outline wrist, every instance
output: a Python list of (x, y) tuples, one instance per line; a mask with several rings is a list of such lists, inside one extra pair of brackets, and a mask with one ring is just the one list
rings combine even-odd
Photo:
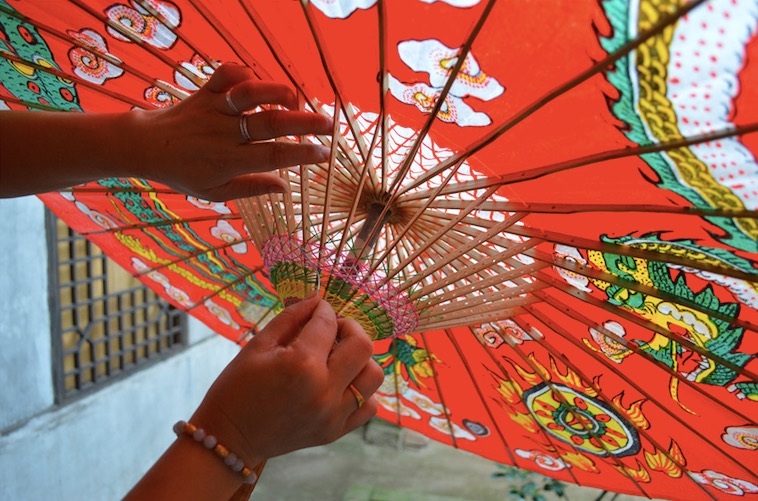
[(222, 412), (215, 411), (211, 412), (206, 412), (202, 406), (191, 417), (190, 422), (196, 426), (202, 428), (207, 434), (211, 434), (226, 448), (231, 451), (241, 459), (248, 467), (253, 468), (258, 465), (264, 463), (268, 458), (260, 453), (251, 443), (242, 431)]
[(183, 421), (179, 421), (174, 425), (173, 429), (179, 439), (183, 437), (191, 439), (194, 443), (212, 453), (228, 467), (231, 472), (238, 474), (245, 484), (254, 484), (257, 480), (257, 473), (254, 465), (247, 465), (244, 460), (224, 445), (213, 435), (207, 432), (202, 428), (194, 424)]
[(149, 145), (152, 116), (157, 111), (134, 110), (120, 114), (118, 124), (122, 143), (118, 148), (136, 152), (131, 155), (116, 155), (116, 169), (121, 177), (134, 177), (152, 179), (150, 169), (152, 162), (149, 157), (145, 157), (144, 152), (151, 151)]

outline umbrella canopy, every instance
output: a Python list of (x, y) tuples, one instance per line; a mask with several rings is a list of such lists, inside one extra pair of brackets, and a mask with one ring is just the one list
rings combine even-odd
[[(169, 107), (199, 88), (222, 61), (248, 64), (261, 79), (286, 83), (297, 90), (304, 108), (336, 117), (333, 136), (292, 139), (330, 146), (330, 162), (280, 171), (292, 193), (217, 204), (185, 196), (143, 178), (106, 179), (40, 197), (56, 213), (158, 292), (234, 341), (243, 342), (288, 303), (317, 288), (343, 316), (355, 317), (376, 340), (376, 357), (387, 375), (378, 395), (381, 416), (461, 449), (571, 482), (640, 495), (692, 499), (758, 493), (755, 354), (758, 347), (758, 213), (758, 133), (758, 6), (754, 0), (671, 1), (659, 0), (515, 1), (445, 0), (184, 1), (134, 0), (122, 3), (80, 0), (54, 3), (0, 1), (0, 96), (6, 107), (93, 112)], [(124, 143), (122, 154), (139, 155), (139, 145)]]

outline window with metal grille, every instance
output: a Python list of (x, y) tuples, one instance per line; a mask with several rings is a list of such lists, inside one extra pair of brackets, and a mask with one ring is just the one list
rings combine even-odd
[(187, 344), (187, 328), (186, 315), (160, 298), (152, 291), (104, 255), (99, 249), (48, 211), (47, 218), (48, 244), (50, 257), (51, 313), (53, 344), (54, 375), (57, 401), (62, 402), (98, 387), (149, 363), (163, 358), (176, 352)]

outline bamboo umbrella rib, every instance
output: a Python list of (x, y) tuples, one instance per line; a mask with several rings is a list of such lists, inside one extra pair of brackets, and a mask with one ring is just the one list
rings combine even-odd
[[(411, 262), (408, 270), (402, 270), (400, 279), (397, 283), (393, 283), (393, 287), (397, 287), (396, 293), (402, 293), (403, 291), (398, 289), (409, 279), (423, 278), (423, 280), (435, 283), (440, 280), (445, 276), (449, 274), (457, 273), (459, 269), (465, 269), (469, 267), (473, 261), (462, 257), (454, 263), (450, 263), (440, 270), (433, 272), (428, 271), (431, 267), (445, 255), (446, 247), (434, 243), (426, 254), (422, 254), (415, 260)], [(483, 279), (487, 277), (491, 270), (486, 270), (482, 273), (478, 271), (470, 274), (471, 279), (478, 278)], [(406, 248), (412, 247), (415, 234), (404, 237), (408, 244)], [(404, 258), (408, 255), (407, 253), (402, 257)]]
[[(450, 222), (443, 226), (436, 235), (432, 236), (429, 240), (418, 246), (413, 255), (409, 256), (408, 259), (415, 259), (416, 256), (424, 252), (429, 246), (431, 242), (436, 240), (444, 235), (454, 227), (469, 214), (477, 208), (478, 204), (482, 202), (492, 194), (495, 191), (493, 190), (487, 192), (475, 200), (470, 202), (469, 206), (464, 209), (457, 215), (450, 220)], [(390, 271), (386, 280), (390, 279), (398, 273), (397, 269)], [(405, 232), (412, 227), (412, 222), (406, 226)], [(403, 268), (407, 263), (403, 262), (396, 268)], [(419, 212), (418, 217), (424, 216), (424, 212)], [(389, 248), (385, 253), (390, 251)], [(383, 257), (378, 260), (383, 260)]]
[(387, 56), (388, 49), (387, 46), (386, 8), (384, 0), (377, 0), (378, 33), (379, 39), (379, 100), (380, 106), (379, 117), (381, 129), (381, 191), (386, 193), (388, 177), (387, 155), (388, 125), (387, 102), (386, 104), (388, 86)]
[[(388, 267), (394, 267), (400, 261), (404, 259), (410, 253), (409, 248), (406, 244), (406, 239), (396, 237), (395, 234), (393, 225), (387, 225), (386, 232), (387, 240), (392, 241), (397, 241), (398, 243), (394, 253), (389, 256), (387, 261)], [(413, 269), (411, 273), (419, 273), (419, 263), (414, 262), (410, 265)]]
[[(398, 240), (385, 249), (380, 257), (376, 258), (368, 271), (361, 280), (357, 287), (354, 287), (344, 305), (337, 313), (341, 314), (343, 310), (347, 305), (349, 300), (352, 299), (365, 284), (368, 279), (375, 273), (381, 264), (385, 262), (387, 257), (391, 253)], [(412, 259), (426, 251), (435, 239), (426, 240), (426, 245), (416, 249), (407, 259)], [(365, 246), (360, 249), (355, 258), (355, 262), (351, 267), (349, 273), (354, 273), (359, 262), (363, 258), (367, 248)], [(399, 240), (412, 228), (412, 221), (405, 225), (398, 235)], [(377, 223), (371, 230), (369, 236), (365, 239), (370, 242), (380, 229)], [(388, 203), (383, 209), (377, 220), (381, 221), (390, 206)], [(387, 270), (388, 277), (383, 280), (386, 284), (391, 278), (392, 270)], [(447, 179), (451, 179), (457, 168), (456, 166), (450, 174)], [(475, 208), (477, 201), (471, 203), (471, 211)], [(480, 202), (484, 200), (487, 195), (477, 200)], [(423, 214), (423, 211), (419, 211), (418, 215)]]
[(27, 101), (19, 99), (14, 96), (10, 96), (0, 93), (0, 100), (1, 100), (7, 103), (11, 103), (23, 106), (29, 108), (37, 109), (45, 111), (49, 111), (62, 112), (59, 109), (49, 105), (45, 105), (41, 103)]
[(153, 272), (180, 264), (187, 263), (192, 260), (203, 255), (223, 250), (233, 246), (249, 242), (254, 239), (251, 237), (226, 242), (221, 245), (198, 249), (196, 251), (182, 257), (182, 258), (166, 262), (154, 267), (136, 274), (137, 277), (148, 275)]
[[(476, 338), (483, 350), (494, 365), (495, 365), (502, 375), (510, 379), (513, 379), (509, 372), (505, 367), (499, 358), (495, 355), (494, 351), (487, 346), (482, 338), (475, 333), (471, 327), (468, 328), (472, 336)], [(558, 450), (554, 439), (542, 426), (537, 426), (537, 428), (553, 450)], [(564, 468), (573, 480), (576, 485), (582, 485), (572, 472), (570, 468)], [(489, 371), (499, 385), (501, 378), (493, 371)], [(565, 445), (569, 445), (576, 453), (580, 452), (572, 442)], [(503, 399), (502, 401), (510, 408), (515, 410), (514, 405)]]
[[(342, 172), (336, 159), (335, 160), (335, 168), (331, 175), (334, 178), (332, 190), (332, 197), (336, 200), (340, 200), (343, 205), (348, 207), (352, 205), (354, 201), (357, 185), (353, 183), (353, 179), (345, 177), (345, 173)], [(321, 184), (329, 175), (325, 167), (320, 165), (313, 164), (309, 173), (309, 180), (312, 184), (311, 191), (320, 194), (321, 198), (317, 199), (323, 206), (324, 194), (326, 193), (325, 186)]]
[[(466, 256), (471, 257), (471, 262), (461, 261), (459, 269), (452, 267), (448, 275), (456, 278), (449, 281), (441, 275), (434, 283), (440, 283), (440, 288), (444, 288), (459, 280), (478, 278), (479, 281), (494, 280), (496, 276), (503, 277), (507, 276), (514, 280), (518, 280), (524, 274), (515, 267), (502, 267), (499, 260), (490, 261), (487, 269), (478, 265), (487, 258), (482, 257), (492, 255), (488, 253), (480, 254), (477, 249), (471, 249)], [(455, 251), (457, 245), (465, 245), (467, 239), (457, 239), (454, 234), (449, 234), (450, 239), (454, 240), (453, 244), (443, 241), (434, 241), (430, 247), (436, 249), (439, 256), (443, 256)], [(434, 274), (427, 274), (425, 270), (431, 267), (434, 263), (425, 263), (425, 269), (419, 274), (428, 278)], [(417, 240), (426, 240), (429, 234), (420, 233)], [(510, 259), (503, 257), (503, 261), (513, 263)], [(412, 293), (411, 297), (419, 297), (418, 294)], [(438, 276), (443, 274), (439, 271)], [(414, 231), (413, 236), (418, 232)], [(416, 277), (407, 277), (411, 279)]]
[[(459, 286), (454, 289), (432, 296), (427, 300), (419, 300), (417, 309), (422, 309), (435, 306), (440, 303), (451, 300), (457, 295), (469, 295), (485, 289), (498, 286), (509, 280), (513, 280), (517, 278), (523, 278), (527, 272), (531, 274), (535, 273), (544, 267), (544, 263), (534, 263), (536, 264), (525, 266), (526, 270), (515, 269), (500, 275), (494, 275), (488, 278), (474, 281), (467, 285), (463, 286)], [(513, 287), (504, 287), (500, 290), (524, 290), (533, 286), (535, 282), (526, 282)], [(411, 295), (412, 300), (416, 299)], [(460, 273), (465, 273), (465, 269)]]
[(729, 323), (732, 326), (736, 326), (758, 332), (758, 327), (750, 322), (715, 310), (706, 305), (702, 305), (684, 297), (664, 291), (658, 288), (631, 280), (625, 279), (617, 275), (587, 266), (573, 260), (562, 259), (535, 249), (531, 249), (525, 254), (535, 259), (580, 275), (590, 279), (594, 279), (609, 283), (634, 291), (683, 305)]
[[(312, 203), (310, 185), (310, 167), (306, 164), (301, 164), (299, 168), (300, 177), (299, 182), (299, 190), (294, 190), (300, 199), (300, 214), (302, 217), (302, 242), (306, 244), (312, 243), (311, 234), (311, 207)], [(297, 92), (298, 105), (298, 109), (302, 109), (305, 99), (301, 92)], [(309, 282), (305, 279), (305, 294), (308, 295), (311, 291), (309, 286)], [(305, 142), (305, 137), (301, 136), (300, 141), (301, 143)]]
[[(736, 209), (690, 206), (639, 204), (569, 204), (522, 202), (492, 200), (484, 203), (479, 207), (479, 211), (504, 212), (516, 212), (550, 214), (568, 214), (598, 212), (639, 212), (649, 214), (653, 213), (685, 215), (735, 218), (739, 217), (750, 218), (758, 218), (758, 211), (749, 209)], [(466, 201), (440, 198), (429, 204), (429, 208), (436, 209), (462, 209)], [(403, 204), (404, 207), (415, 208), (421, 204), (408, 202)]]
[[(150, 3), (145, 0), (134, 0), (138, 5), (157, 19), (179, 39), (191, 49), (194, 54), (196, 54), (206, 62), (211, 67), (215, 69), (218, 65), (215, 60), (204, 51), (200, 49), (198, 45), (191, 42), (182, 32), (179, 26), (172, 26), (162, 13), (153, 7)], [(193, 80), (199, 87), (203, 84), (202, 80), (193, 74), (194, 78)]]
[(132, 224), (119, 227), (108, 228), (92, 231), (81, 232), (81, 235), (88, 236), (104, 234), (123, 233), (135, 230), (142, 230), (150, 228), (158, 228), (168, 226), (178, 226), (190, 223), (198, 222), (222, 220), (239, 220), (241, 216), (234, 214), (218, 214), (214, 216), (204, 216), (192, 218), (178, 219), (163, 219), (153, 222)]
[[(425, 279), (425, 283), (437, 283), (451, 275), (457, 275), (463, 272), (466, 276), (454, 282), (450, 283), (446, 286), (438, 289), (436, 294), (427, 298), (424, 304), (428, 306), (451, 300), (458, 290), (462, 296), (474, 295), (485, 290), (501, 290), (507, 288), (512, 288), (519, 285), (511, 283), (507, 283), (502, 280), (492, 283), (491, 282), (496, 275), (509, 273), (505, 271), (501, 272), (497, 272), (491, 269), (487, 269), (465, 273), (470, 267), (463, 263), (452, 263), (445, 268), (435, 273), (428, 275)], [(472, 284), (478, 284), (473, 289), (466, 292), (463, 291)], [(435, 262), (430, 259), (425, 264), (426, 268)], [(472, 258), (471, 262), (476, 262)]]
[[(511, 249), (489, 256), (484, 259), (480, 260), (471, 269), (464, 269), (440, 281), (421, 288), (410, 294), (410, 298), (414, 299), (427, 296), (438, 290), (479, 271), (488, 269), (490, 266), (501, 262), (516, 255), (521, 253), (539, 243), (537, 239), (524, 242), (515, 246)], [(406, 289), (420, 280), (412, 279), (407, 281), (400, 287), (401, 291)], [(510, 271), (520, 276), (525, 273), (528, 274), (532, 272), (515, 269)]]
[[(467, 268), (472, 270), (476, 269), (476, 274), (484, 271), (492, 275), (502, 275), (522, 266), (520, 262), (507, 258), (501, 261), (489, 261), (489, 267), (485, 270), (478, 264), (492, 256), (498, 255), (502, 252), (484, 245), (481, 246), (469, 249), (465, 256), (472, 261), (460, 261), (461, 265), (461, 269)], [(440, 256), (445, 256), (454, 252), (476, 236), (481, 234), (481, 232), (471, 232), (473, 234), (459, 235), (457, 231), (448, 232), (445, 239), (432, 240), (430, 248), (435, 248)], [(417, 227), (410, 233), (412, 237), (422, 241), (428, 240), (435, 233), (431, 230), (424, 231)], [(502, 247), (506, 250), (511, 247)]]
[(579, 74), (556, 87), (520, 110), (502, 124), (458, 153), (447, 159), (402, 189), (397, 193), (401, 194), (420, 185), (448, 168), (454, 163), (469, 157), (495, 141), (506, 132), (555, 99), (592, 77), (612, 67), (614, 63), (651, 38), (659, 34), (693, 9), (703, 3), (706, 0), (694, 0), (676, 9), (671, 15), (663, 17), (661, 21), (647, 31), (638, 35), (617, 50)]
[(585, 302), (661, 335), (674, 342), (702, 356), (720, 364), (741, 375), (749, 378), (753, 381), (758, 381), (758, 376), (750, 370), (740, 367), (718, 355), (697, 345), (691, 341), (672, 331), (665, 329), (651, 321), (642, 318), (622, 308), (603, 301), (568, 284), (559, 281), (545, 274), (537, 273), (535, 278), (551, 285), (556, 289), (575, 297)]
[[(186, 196), (175, 191), (169, 188), (144, 187), (135, 185), (121, 187), (117, 186), (108, 187), (104, 186), (80, 185), (57, 190), (58, 193), (91, 194), (104, 194), (125, 193), (140, 194), (151, 193), (164, 195), (163, 200), (166, 195), (177, 198), (186, 199)], [(126, 178), (129, 179), (140, 179), (140, 181), (146, 181), (141, 178)]]
[[(339, 259), (342, 254), (347, 237), (347, 231), (352, 226), (354, 219), (367, 179), (367, 174), (373, 172), (373, 159), (371, 155), (369, 155), (358, 178), (359, 179), (358, 184), (352, 197), (352, 201), (342, 237), (339, 243), (335, 259)], [(378, 130), (376, 135), (374, 133), (370, 146), (369, 151), (373, 151), (375, 147), (378, 136)], [(372, 178), (373, 183), (373, 175)]]
[[(457, 188), (466, 191), (477, 188), (482, 189), (491, 186), (503, 186), (533, 180), (556, 173), (602, 162), (607, 161), (640, 156), (647, 153), (666, 152), (686, 147), (737, 136), (750, 134), (758, 131), (758, 123), (749, 124), (731, 127), (693, 136), (683, 137), (674, 140), (633, 147), (628, 147), (605, 151), (535, 168), (513, 172), (499, 176), (482, 178), (462, 184)], [(402, 194), (403, 200), (411, 200), (423, 198), (424, 191), (410, 191), (421, 185), (421, 179), (427, 177), (429, 173), (425, 173), (410, 186), (405, 188)], [(729, 208), (711, 210), (722, 210), (730, 214)], [(457, 193), (461, 191), (446, 191), (445, 194)], [(747, 211), (748, 218), (755, 211)], [(707, 213), (709, 208), (700, 209)]]
[(541, 300), (531, 294), (536, 291), (550, 287), (548, 283), (536, 282), (523, 286), (508, 288), (478, 295), (462, 296), (456, 300), (449, 300), (444, 304), (439, 304), (432, 307), (421, 307), (416, 309), (420, 319), (424, 319), (444, 316), (444, 319), (463, 318), (467, 315), (481, 311), (488, 311), (493, 308), (512, 308), (516, 306), (522, 306), (532, 301), (541, 303)]
[[(349, 208), (355, 200), (339, 188), (339, 186), (333, 186), (331, 193), (331, 201), (333, 207), (339, 207), (339, 209), (333, 209), (345, 214), (345, 215), (349, 214)], [(316, 184), (311, 184), (313, 180), (309, 180), (310, 187), (309, 188), (309, 200), (311, 203), (311, 208), (322, 207), (326, 204), (325, 191), (320, 188), (315, 188)], [(293, 202), (302, 203), (302, 199), (296, 191), (293, 197)]]
[(247, 270), (237, 278), (227, 283), (222, 287), (215, 290), (209, 295), (204, 297), (199, 301), (190, 305), (184, 310), (188, 312), (204, 304), (207, 300), (211, 299), (228, 290), (237, 284), (247, 279), (253, 275), (263, 270), (262, 266)]
[(427, 135), (437, 117), (437, 116), (460, 72), (463, 67), (475, 40), (479, 35), (497, 0), (489, 0), (485, 6), (479, 18), (473, 27), (466, 40), (459, 50), (454, 67), (450, 71), (446, 83), (436, 98), (434, 106), (430, 112), (424, 124), (417, 134), (411, 147), (406, 154), (405, 158), (400, 164), (399, 172), (393, 181), (388, 190), (392, 194), (394, 199), (398, 187), (403, 180), (410, 169), (417, 152), (423, 140)]
[(757, 425), (758, 423), (754, 417), (750, 417), (733, 407), (728, 405), (700, 387), (701, 385), (691, 381), (684, 377), (677, 371), (667, 366), (662, 364), (652, 356), (641, 349), (637, 344), (626, 339), (598, 324), (590, 318), (585, 316), (548, 294), (541, 294), (543, 302), (559, 312), (579, 322), (584, 325), (589, 329), (593, 329), (629, 349), (636, 355), (641, 357), (658, 369), (665, 372), (723, 409), (728, 411), (751, 425)]
[(279, 194), (275, 193), (269, 193), (261, 197), (261, 199), (266, 200), (270, 209), (267, 213), (271, 214), (275, 229), (275, 234), (280, 235), (287, 235), (291, 234), (284, 225), (286, 217), (287, 208), (282, 209), (279, 199), (280, 199)]
[[(473, 28), (466, 41), (459, 51), (456, 62), (448, 77), (445, 85), (436, 100), (433, 108), (428, 117), (424, 126), (418, 134), (400, 167), (398, 172), (388, 190), (390, 197), (378, 218), (381, 222), (387, 212), (396, 202), (398, 193), (397, 189), (411, 167), (417, 151), (426, 136), (460, 71), (463, 66), (472, 44), (478, 35), (488, 16), (495, 4), (495, 0), (490, 0), (485, 7), (482, 14)], [(448, 176), (443, 185), (450, 181), (453, 176)], [(387, 85), (383, 80), (382, 85)], [(456, 165), (455, 170), (460, 166)], [(304, 2), (308, 0), (300, 0)]]
[(618, 457), (613, 454), (608, 448), (607, 444), (597, 436), (588, 423), (581, 417), (576, 415), (573, 404), (569, 403), (563, 394), (555, 388), (555, 386), (550, 379), (546, 377), (540, 369), (508, 336), (505, 336), (505, 340), (511, 348), (538, 376), (547, 387), (549, 387), (554, 397), (562, 403), (566, 408), (566, 412), (574, 417), (574, 421), (580, 423), (585, 433), (589, 434), (602, 448), (609, 459), (616, 465), (620, 474), (625, 478), (631, 481), (644, 496), (650, 497), (637, 480), (630, 475), (626, 475), (622, 473), (625, 467)]
[(244, 44), (240, 42), (228, 28), (214, 15), (212, 7), (208, 7), (203, 0), (188, 0), (198, 12), (214, 30), (227, 44), (231, 49), (244, 64), (249, 67), (260, 80), (273, 80), (272, 76), (267, 72), (247, 50)]
[[(485, 410), (498, 435), (500, 442), (504, 447), (514, 465), (518, 466), (519, 462), (511, 447), (505, 437), (505, 435), (500, 428), (487, 400), (471, 368), (469, 363), (455, 337), (451, 331), (446, 328), (445, 333), (455, 350), (473, 385), (478, 398)], [(454, 429), (451, 425), (450, 432), (454, 436)]]
[[(459, 225), (454, 230), (447, 233), (445, 239), (440, 239), (435, 243), (449, 246), (448, 252), (454, 251), (454, 246), (464, 246), (471, 238), (475, 238), (482, 233), (478, 230), (464, 225)], [(524, 266), (524, 263), (514, 258), (507, 258), (500, 263), (508, 267), (504, 268), (498, 265), (499, 261), (491, 263), (491, 270), (496, 272), (497, 274), (504, 273), (514, 268), (520, 268)], [(492, 257), (503, 251), (488, 247), (484, 245), (470, 250), (468, 254), (478, 262), (482, 260), (486, 256)], [(493, 238), (489, 241), (505, 251), (522, 242), (516, 242), (503, 238)]]
[[(483, 177), (475, 179), (451, 183), (439, 192), (439, 196), (453, 195), (463, 193), (471, 192), (497, 185), (496, 178), (488, 177)], [(425, 201), (431, 197), (434, 189), (429, 188), (425, 189), (415, 189), (407, 191), (398, 196), (398, 203), (406, 204), (412, 207), (417, 205), (418, 201)], [(446, 200), (438, 197), (435, 202)]]
[[(470, 316), (466, 318), (465, 325), (475, 325), (498, 321), (512, 318), (515, 315), (522, 314), (524, 310), (518, 306), (511, 309), (503, 308), (495, 308), (490, 311)], [(445, 319), (441, 319), (437, 322), (423, 323), (419, 323), (417, 329), (433, 330), (437, 330), (449, 328), (460, 327), (464, 325), (457, 319), (449, 320)]]
[(53, 75), (57, 77), (69, 80), (77, 84), (90, 89), (115, 100), (137, 108), (145, 108), (148, 103), (141, 101), (135, 100), (129, 97), (102, 87), (77, 76), (52, 67), (44, 66), (32, 61), (29, 61), (9, 52), (4, 51), (0, 51), (0, 57), (13, 62), (32, 68), (36, 71)]
[[(504, 258), (495, 260), (500, 264), (492, 264), (488, 269), (475, 271), (466, 274), (465, 280), (471, 281), (464, 285), (460, 284), (453, 288), (449, 285), (448, 292), (443, 292), (434, 296), (444, 298), (448, 296), (450, 290), (458, 291), (462, 293), (471, 293), (485, 288), (502, 286), (503, 287), (514, 287), (530, 283), (535, 279), (530, 279), (529, 274), (548, 266), (543, 263), (534, 263), (526, 265), (512, 258), (505, 257), (493, 251), (489, 250), (481, 255), (475, 251), (470, 252), (472, 259), (477, 263), (494, 256), (498, 256)], [(460, 272), (465, 272), (467, 267), (462, 265), (461, 270), (455, 270), (451, 275), (458, 276)], [(457, 245), (463, 245), (466, 239), (457, 239)], [(437, 281), (441, 282), (446, 279), (442, 277)], [(451, 244), (450, 249), (456, 248)]]
[[(436, 271), (467, 253), (481, 244), (487, 241), (492, 237), (507, 229), (526, 215), (525, 214), (515, 214), (489, 229), (463, 246), (452, 252), (436, 263), (428, 270), (430, 274)], [(397, 274), (388, 276), (388, 280)], [(402, 267), (402, 263), (397, 267)], [(403, 287), (409, 284), (406, 283)]]
[[(547, 242), (590, 250), (595, 250), (630, 257), (635, 257), (670, 264), (689, 267), (751, 282), (756, 281), (756, 274), (748, 273), (738, 269), (715, 265), (705, 262), (696, 262), (684, 257), (645, 249), (629, 245), (615, 244), (574, 236), (552, 231), (538, 229), (523, 225), (515, 225), (509, 229), (508, 233), (527, 238), (538, 238)], [(473, 226), (488, 228), (494, 223), (486, 220), (473, 218), (466, 218), (463, 222)], [(451, 219), (448, 214), (441, 212), (435, 215), (441, 219)], [(461, 225), (456, 229), (464, 233), (467, 231), (465, 226)]]
[[(249, 0), (239, 0), (240, 5), (242, 6), (249, 19), (264, 41), (280, 68), (285, 74), (295, 89), (303, 95), (307, 100), (308, 105), (316, 112), (325, 114), (325, 112), (317, 101), (307, 98), (310, 94), (304, 80), (295, 71), (295, 65), (291, 62), (266, 26), (258, 13)], [(340, 135), (340, 147), (353, 165), (358, 165), (363, 163), (355, 154)], [(339, 109), (336, 105), (334, 114), (336, 122), (338, 114), (336, 110)]]
[(319, 266), (322, 262), (322, 252), (325, 246), (326, 238), (325, 224), (329, 219), (331, 211), (331, 198), (334, 181), (331, 174), (334, 169), (338, 138), (340, 134), (339, 125), (340, 109), (342, 108), (339, 96), (335, 96), (335, 110), (331, 142), (331, 146), (328, 163), (328, 173), (326, 181), (326, 185), (325, 198), (323, 210), (321, 235), (318, 252), (318, 260)]
[(294, 220), (294, 214), (291, 209), (293, 205), (292, 188), (290, 178), (286, 169), (279, 169), (279, 177), (287, 182), (288, 190), (280, 194), (271, 194), (281, 200), (284, 205), (284, 213), (286, 217), (287, 229), (289, 235), (293, 235), (296, 234), (296, 224)]
[[(439, 382), (436, 367), (435, 357), (432, 355), (428, 357), (431, 370), (431, 374), (440, 399), (440, 404), (442, 408), (448, 428), (454, 431), (453, 422), (450, 416), (450, 412), (446, 404), (443, 389)], [(427, 353), (433, 353), (429, 349), (429, 345), (424, 332), (419, 333), (423, 345), (423, 349), (427, 351)], [(451, 433), (450, 436), (452, 446), (457, 449), (459, 448), (455, 433)]]
[(246, 330), (242, 331), (234, 342), (239, 346), (242, 347), (253, 338), (255, 334), (257, 334), (257, 326), (251, 326)]
[[(378, 138), (380, 124), (377, 122), (374, 128), (374, 133), (370, 142), (370, 146), (366, 147), (364, 135), (357, 124), (352, 104), (349, 102), (345, 103), (347, 121), (348, 125), (355, 122), (355, 126), (358, 130), (358, 137), (354, 139), (361, 152), (366, 148), (366, 153), (364, 158), (362, 164), (373, 164), (372, 152), (374, 151), (375, 145)], [(381, 181), (377, 178), (376, 171), (372, 168), (368, 168), (368, 174), (374, 186)], [(356, 134), (356, 130), (349, 128), (350, 132), (354, 135)], [(368, 128), (365, 133), (366, 137), (369, 133)]]
[(398, 352), (397, 343), (392, 343), (392, 366), (393, 382), (395, 391), (396, 413), (398, 425), (402, 425), (402, 415), (401, 408), (402, 404), (399, 386), (399, 380), (401, 376), (400, 371), (399, 364), (395, 363), (398, 359)]
[(236, 199), (236, 204), (239, 211), (245, 222), (245, 226), (249, 234), (253, 239), (256, 248), (263, 249), (266, 237), (261, 231), (260, 225), (258, 222), (262, 217), (255, 209), (253, 205), (252, 199)]
[[(535, 318), (547, 326), (555, 332), (604, 366), (623, 380), (647, 399), (689, 431), (713, 447), (730, 461), (753, 477), (758, 478), (757, 474), (746, 467), (695, 428), (673, 412), (666, 406), (662, 404), (641, 386), (625, 375), (623, 371), (618, 371), (606, 357), (599, 357), (589, 352), (587, 347), (578, 342), (570, 333), (549, 316), (540, 312), (535, 308), (524, 308)], [(566, 366), (579, 375), (583, 381), (601, 395), (601, 391), (596, 382), (585, 375), (559, 350), (555, 348), (544, 337), (538, 342), (553, 356), (561, 360)], [(679, 463), (667, 453), (666, 449), (657, 444), (649, 435), (647, 431), (632, 423), (640, 434), (647, 439), (669, 459), (684, 471), (686, 471), (685, 465)], [(617, 412), (624, 413), (624, 411), (610, 399), (604, 398), (605, 403), (613, 406)]]
[(141, 71), (133, 66), (127, 64), (108, 53), (101, 51), (93, 45), (84, 43), (79, 39), (58, 30), (36, 19), (24, 16), (15, 11), (8, 10), (1, 4), (0, 9), (3, 13), (20, 21), (33, 24), (37, 29), (45, 32), (65, 42), (69, 43), (87, 51), (115, 66), (143, 81), (150, 85), (155, 86), (181, 100), (184, 96), (177, 93), (175, 89)]
[(541, 303), (542, 299), (533, 294), (513, 298), (505, 299), (495, 304), (476, 304), (477, 308), (473, 308), (445, 313), (435, 314), (435, 310), (430, 310), (427, 315), (420, 315), (418, 319), (419, 329), (433, 330), (464, 326), (473, 324), (475, 325), (510, 318), (501, 316), (503, 311), (512, 311), (534, 303)]
[[(335, 162), (335, 168), (331, 174), (333, 176), (338, 180), (341, 187), (348, 192), (353, 192), (349, 189), (357, 186), (356, 179), (357, 176), (349, 176), (352, 165), (348, 163), (346, 167), (339, 155), (336, 155)], [(314, 177), (317, 172), (322, 176), (330, 175), (326, 165), (318, 164), (314, 164), (313, 173)]]
[(712, 132), (648, 145), (611, 150), (536, 168), (507, 174), (493, 178), (499, 186), (507, 185), (537, 179), (555, 173), (597, 163), (621, 158), (636, 157), (648, 153), (665, 152), (703, 143), (754, 133), (758, 130), (758, 123), (751, 123), (746, 125), (740, 125)]
[[(408, 222), (406, 222), (403, 228), (399, 233), (399, 238), (402, 238), (413, 225), (414, 222), (424, 214), (424, 207), (418, 209)], [(453, 167), (448, 175), (443, 181), (438, 188), (440, 190), (449, 182), (450, 182), (460, 166), (460, 164), (453, 166)], [(384, 218), (392, 204), (392, 199), (390, 199), (383, 208), (377, 219), (380, 221)], [(380, 229), (379, 225), (377, 225), (372, 228), (369, 236), (367, 240), (371, 240)], [(388, 247), (384, 252), (383, 256), (377, 259), (376, 263), (383, 262), (388, 254), (391, 252), (392, 248)], [(370, 274), (377, 270), (374, 266), (370, 271)], [(357, 259), (362, 258), (362, 253), (359, 253)], [(436, 193), (429, 198), (432, 199), (436, 196)], [(419, 251), (417, 249), (416, 253), (424, 252), (423, 250)], [(402, 267), (402, 264), (397, 267)], [(408, 259), (411, 259), (410, 255)]]
[[(101, 23), (106, 25), (126, 38), (139, 47), (158, 59), (167, 66), (178, 72), (200, 87), (204, 82), (198, 76), (172, 60), (158, 49), (147, 43), (138, 37), (131, 31), (121, 24), (110, 19), (92, 7), (87, 5), (81, 0), (68, 0), (87, 14)], [(170, 29), (170, 27), (167, 23), (165, 28)]]
[(323, 38), (317, 24), (313, 18), (308, 8), (309, 0), (301, 0), (301, 5), (304, 16), (306, 20), (313, 40), (319, 55), (325, 75), (329, 83), (336, 98), (335, 103), (335, 111), (337, 107), (336, 104), (338, 101), (344, 117), (358, 147), (362, 162), (366, 162), (369, 155), (367, 148), (359, 127), (354, 118), (350, 104), (343, 99), (342, 87), (333, 70), (333, 66), (326, 51), (321, 42)]

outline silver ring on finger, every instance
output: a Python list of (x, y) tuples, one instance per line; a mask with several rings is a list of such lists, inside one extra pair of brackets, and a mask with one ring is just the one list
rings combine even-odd
[(245, 143), (250, 143), (254, 141), (248, 129), (247, 119), (248, 115), (242, 115), (239, 122), (239, 126), (241, 134)]
[(226, 102), (232, 112), (233, 113), (238, 115), (242, 113), (233, 102), (231, 94), (233, 87), (229, 89), (228, 89), (225, 95)]

